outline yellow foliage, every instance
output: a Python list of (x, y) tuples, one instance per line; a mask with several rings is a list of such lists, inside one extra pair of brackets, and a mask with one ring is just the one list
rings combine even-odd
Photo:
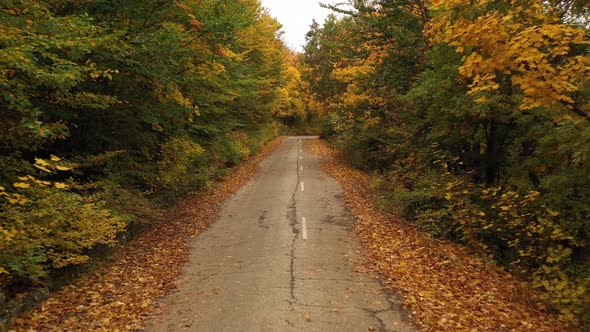
[(286, 52), (286, 54), (288, 61), (283, 68), (284, 73), (283, 77), (287, 83), (284, 87), (277, 88), (276, 93), (275, 110), (275, 115), (281, 118), (293, 118), (305, 119), (307, 115), (307, 112), (316, 111), (315, 107), (311, 104), (312, 97), (308, 90), (308, 86), (305, 85), (301, 78), (302, 76), (300, 70), (296, 65), (297, 59), (296, 55)]
[[(486, 6), (491, 2), (487, 0), (475, 1), (479, 16), (473, 17), (473, 6), (466, 6), (466, 2), (461, 0), (435, 1), (433, 5), (442, 10), (441, 14), (431, 21), (427, 29), (431, 41), (435, 43), (446, 43), (455, 47), (457, 52), (463, 55), (463, 64), (460, 68), (460, 73), (471, 80), (470, 93), (475, 95), (498, 90), (502, 81), (507, 77), (511, 85), (520, 90), (523, 96), (520, 106), (522, 110), (538, 107), (550, 107), (558, 104), (567, 105), (573, 103), (570, 93), (578, 90), (590, 78), (590, 57), (572, 54), (571, 45), (588, 45), (584, 29), (565, 24), (550, 16), (544, 8), (541, 0), (526, 1), (522, 0), (512, 0), (505, 11), (497, 9), (488, 10)], [(475, 101), (482, 103), (489, 102), (484, 96)]]
[(63, 171), (67, 171), (71, 170), (71, 167), (61, 166), (59, 166), (59, 165), (55, 167), (56, 170)]
[[(0, 194), (0, 274), (8, 274), (13, 277), (36, 279), (45, 276), (48, 269), (83, 263), (89, 259), (84, 252), (97, 244), (109, 244), (115, 242), (115, 236), (126, 227), (124, 220), (105, 209), (91, 198), (84, 198), (77, 194), (71, 192), (38, 185), (33, 177), (26, 177), (31, 179), (26, 186), (15, 186), (17, 192)], [(64, 184), (55, 183), (56, 188)]]
[[(77, 164), (66, 162), (60, 158), (54, 155), (51, 155), (49, 160), (39, 158), (35, 158), (35, 162), (33, 166), (36, 168), (41, 170), (47, 173), (51, 173), (54, 171), (70, 171), (78, 166)], [(32, 176), (29, 180), (33, 180)]]
[(194, 67), (194, 73), (200, 77), (209, 81), (213, 81), (219, 76), (226, 72), (226, 69), (224, 65), (215, 61), (199, 64)]
[(367, 85), (367, 78), (372, 77), (376, 72), (386, 56), (388, 55), (388, 45), (377, 45), (371, 42), (367, 42), (360, 46), (363, 49), (369, 51), (366, 57), (358, 58), (351, 62), (338, 64), (338, 67), (333, 70), (331, 74), (331, 79), (344, 83), (346, 83), (346, 88), (335, 100), (331, 102), (331, 107), (335, 107), (353, 111), (348, 111), (348, 116), (344, 122), (337, 125), (336, 131), (344, 131), (361, 123), (364, 129), (380, 125), (381, 119), (373, 115), (372, 111), (385, 109), (388, 101), (387, 97), (388, 93), (375, 86)]
[(195, 158), (203, 154), (204, 149), (188, 137), (177, 137), (161, 145), (161, 158), (157, 165), (158, 182), (162, 186), (169, 188), (182, 187), (188, 185), (189, 179), (189, 173), (192, 168), (191, 165)]
[(154, 82), (155, 87), (154, 91), (155, 91), (156, 96), (161, 103), (167, 103), (176, 104), (182, 107), (189, 109), (194, 109), (194, 106), (191, 100), (184, 96), (180, 88), (176, 83), (172, 83), (164, 84), (158, 81)]
[(238, 149), (239, 154), (243, 157), (247, 157), (251, 155), (252, 151), (250, 149), (247, 144), (249, 140), (248, 134), (243, 132), (237, 132), (237, 131), (229, 134), (228, 136), (231, 142), (235, 143), (234, 144)]
[[(59, 182), (53, 182), (49, 181), (41, 180), (29, 175), (30, 176), (23, 176), (18, 178), (21, 182), (16, 182), (12, 184), (15, 189), (28, 189), (36, 186), (41, 187), (46, 187), (53, 186), (58, 189), (68, 189), (69, 187), (67, 184)], [(24, 205), (30, 201), (24, 196), (18, 193), (7, 193), (4, 187), (0, 187), (0, 197), (5, 197), (10, 204), (20, 205)], [(71, 167), (48, 165), (50, 164), (46, 165), (59, 170), (68, 170), (72, 169)]]
[(374, 73), (375, 67), (371, 64), (365, 64), (367, 63), (356, 66), (349, 66), (341, 68), (337, 68), (333, 70), (331, 74), (331, 78), (335, 80), (348, 83), (352, 83), (354, 81), (360, 76), (364, 76), (369, 74)]
[(30, 186), (30, 184), (21, 182), (17, 182), (12, 185), (16, 188), (29, 188)]
[(67, 185), (63, 183), (55, 182), (54, 184), (55, 188), (60, 189), (67, 189), (68, 187)]

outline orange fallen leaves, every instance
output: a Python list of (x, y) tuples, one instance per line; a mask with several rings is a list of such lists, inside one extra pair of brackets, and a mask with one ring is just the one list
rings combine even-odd
[(52, 293), (47, 301), (16, 320), (12, 328), (19, 331), (130, 331), (142, 329), (146, 320), (162, 310), (157, 300), (169, 292), (174, 288), (174, 280), (180, 275), (182, 267), (187, 261), (189, 256), (189, 241), (204, 230), (214, 221), (223, 202), (232, 195), (254, 175), (260, 162), (280, 144), (280, 138), (267, 145), (260, 153), (233, 169), (230, 174), (215, 185), (192, 198), (182, 201), (163, 215), (154, 227), (144, 232), (128, 246), (120, 246), (117, 250), (115, 257), (98, 268), (82, 277), (73, 284), (60, 291)]
[(404, 222), (397, 216), (379, 211), (374, 207), (375, 195), (371, 190), (369, 176), (338, 161), (336, 152), (323, 141), (315, 140), (307, 143), (308, 149), (321, 156), (323, 169), (340, 183), (343, 189), (345, 201), (357, 219), (355, 230), (372, 267), (383, 279), (387, 287), (405, 297), (404, 305), (412, 314), (412, 318), (422, 331), (562, 331), (566, 329), (541, 301), (537, 292), (528, 285), (496, 266), (488, 264), (470, 254), (466, 249), (456, 244), (435, 239)]

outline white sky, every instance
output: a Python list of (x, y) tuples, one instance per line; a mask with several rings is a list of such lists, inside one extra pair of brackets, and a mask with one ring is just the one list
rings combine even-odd
[(277, 19), (283, 26), (284, 35), (283, 38), (288, 47), (296, 51), (302, 51), (302, 47), (305, 43), (305, 36), (308, 31), (313, 19), (322, 24), (324, 20), (332, 11), (320, 7), (320, 2), (327, 4), (332, 4), (344, 1), (328, 0), (261, 0), (262, 5), (270, 10), (270, 14)]

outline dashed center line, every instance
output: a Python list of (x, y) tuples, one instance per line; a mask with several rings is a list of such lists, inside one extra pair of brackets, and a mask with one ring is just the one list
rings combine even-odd
[(305, 217), (302, 217), (302, 238), (303, 240), (307, 240), (308, 239), (307, 228), (307, 221)]
[[(308, 239), (307, 226), (307, 221), (305, 217), (302, 217), (301, 235), (303, 240), (307, 240)], [(303, 156), (301, 155), (303, 152), (302, 144), (302, 140), (300, 138), (299, 141), (299, 152), (300, 154), (299, 158), (302, 162)], [(300, 188), (302, 192), (306, 190), (305, 189), (304, 181), (300, 181)], [(300, 166), (300, 171), (303, 172), (303, 165)]]

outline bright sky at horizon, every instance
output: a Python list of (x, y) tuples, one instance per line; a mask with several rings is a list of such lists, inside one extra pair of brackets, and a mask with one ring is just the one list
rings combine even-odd
[(272, 17), (276, 17), (283, 26), (285, 45), (295, 51), (301, 52), (305, 43), (305, 37), (314, 18), (320, 25), (331, 12), (330, 10), (320, 7), (320, 2), (327, 4), (332, 4), (343, 1), (327, 0), (261, 0), (263, 7), (268, 8)]

